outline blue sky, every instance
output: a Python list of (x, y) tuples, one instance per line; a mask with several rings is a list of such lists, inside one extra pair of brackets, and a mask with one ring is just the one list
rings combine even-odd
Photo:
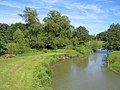
[(38, 16), (41, 22), (42, 22), (43, 18), (46, 17), (47, 13), (51, 10), (57, 10), (61, 12), (64, 15), (68, 16), (71, 22), (71, 24), (77, 27), (80, 25), (84, 26), (89, 30), (90, 34), (96, 34), (100, 32), (104, 31), (108, 29), (110, 24), (115, 23), (120, 23), (120, 1), (118, 0), (0, 0), (0, 22), (9, 24), (19, 22), (23, 22), (21, 18), (18, 15), (20, 12), (21, 14), (24, 9), (24, 7), (28, 6), (32, 8), (36, 9), (39, 14), (39, 16)]

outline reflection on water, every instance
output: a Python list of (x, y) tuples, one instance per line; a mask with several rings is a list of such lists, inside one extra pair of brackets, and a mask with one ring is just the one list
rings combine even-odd
[(89, 62), (86, 57), (86, 59), (81, 59), (80, 57), (78, 58), (79, 57), (74, 58), (73, 63), (76, 65), (78, 65), (76, 66), (82, 69), (86, 69), (88, 65)]
[(73, 59), (75, 60), (66, 60), (57, 64), (53, 67), (53, 72), (52, 85), (54, 90), (120, 90), (120, 76), (113, 72), (108, 70), (107, 68), (103, 67), (105, 63), (103, 60), (105, 60), (106, 56), (107, 55), (96, 53), (94, 53), (87, 58), (83, 60), (79, 57)]

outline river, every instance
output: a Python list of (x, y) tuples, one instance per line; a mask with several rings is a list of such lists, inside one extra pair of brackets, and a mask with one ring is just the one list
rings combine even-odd
[(98, 50), (98, 52), (96, 53), (91, 54), (89, 57), (83, 60), (83, 59), (79, 57), (75, 57), (74, 59), (70, 60), (65, 60), (59, 63), (55, 64), (52, 68), (52, 73), (53, 75), (52, 80), (52, 84), (53, 90), (120, 90), (120, 75), (117, 74), (111, 71), (105, 67), (106, 52), (103, 50)]

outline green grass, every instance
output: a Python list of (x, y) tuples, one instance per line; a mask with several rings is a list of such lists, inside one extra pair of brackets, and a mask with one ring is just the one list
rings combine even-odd
[(63, 49), (60, 49), (56, 50), (46, 50), (40, 51), (32, 50), (31, 52), (21, 55), (17, 56), (14, 58), (7, 59), (1, 58), (0, 59), (0, 90), (41, 90), (52, 89), (50, 88), (51, 83), (50, 72), (49, 65), (50, 67), (49, 63), (54, 62), (64, 55), (73, 56), (78, 55), (76, 54), (80, 54), (79, 53), (73, 50)]
[(108, 55), (108, 68), (109, 68), (117, 72), (120, 72), (120, 51), (115, 51), (111, 53)]

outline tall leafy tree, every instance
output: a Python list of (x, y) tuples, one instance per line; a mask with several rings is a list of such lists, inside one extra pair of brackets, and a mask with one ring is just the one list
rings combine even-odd
[(67, 16), (65, 16), (61, 15), (61, 13), (55, 10), (51, 10), (48, 14), (47, 17), (44, 18), (44, 23), (45, 21), (44, 26), (44, 28), (47, 33), (48, 40), (47, 44), (50, 48), (59, 47), (57, 48), (62, 47), (63, 47), (67, 45), (67, 43), (68, 45), (70, 41), (69, 40), (70, 37), (73, 37), (71, 36), (72, 32), (70, 29), (71, 25), (70, 26), (70, 21)]
[(114, 24), (110, 25), (110, 27), (107, 32), (107, 39), (106, 44), (106, 48), (116, 50), (120, 50), (120, 24)]
[(21, 16), (25, 22), (27, 22), (29, 24), (36, 23), (34, 22), (39, 22), (38, 15), (37, 11), (36, 10), (29, 7), (25, 7), (25, 11), (24, 9), (23, 14), (19, 14), (19, 16)]
[(104, 47), (107, 49), (120, 50), (120, 24), (111, 24), (108, 30), (97, 35), (97, 38), (103, 40), (105, 42)]
[(107, 40), (107, 32), (105, 31), (106, 32), (102, 32), (96, 35), (96, 37), (98, 40), (105, 41)]
[[(41, 23), (37, 22), (30, 25), (28, 28), (28, 36), (27, 36), (29, 41), (29, 44), (30, 44), (31, 48), (35, 48), (37, 49), (44, 46), (41, 43), (44, 43), (44, 39), (43, 38), (47, 37), (45, 36), (45, 33), (43, 29), (43, 25)], [(41, 44), (41, 45), (40, 44)], [(42, 46), (41, 45), (42, 45)]]
[(90, 37), (89, 32), (84, 26), (79, 26), (77, 29), (76, 27), (75, 36), (78, 38), (79, 44), (83, 44), (81, 43), (85, 44), (83, 43), (89, 41)]

